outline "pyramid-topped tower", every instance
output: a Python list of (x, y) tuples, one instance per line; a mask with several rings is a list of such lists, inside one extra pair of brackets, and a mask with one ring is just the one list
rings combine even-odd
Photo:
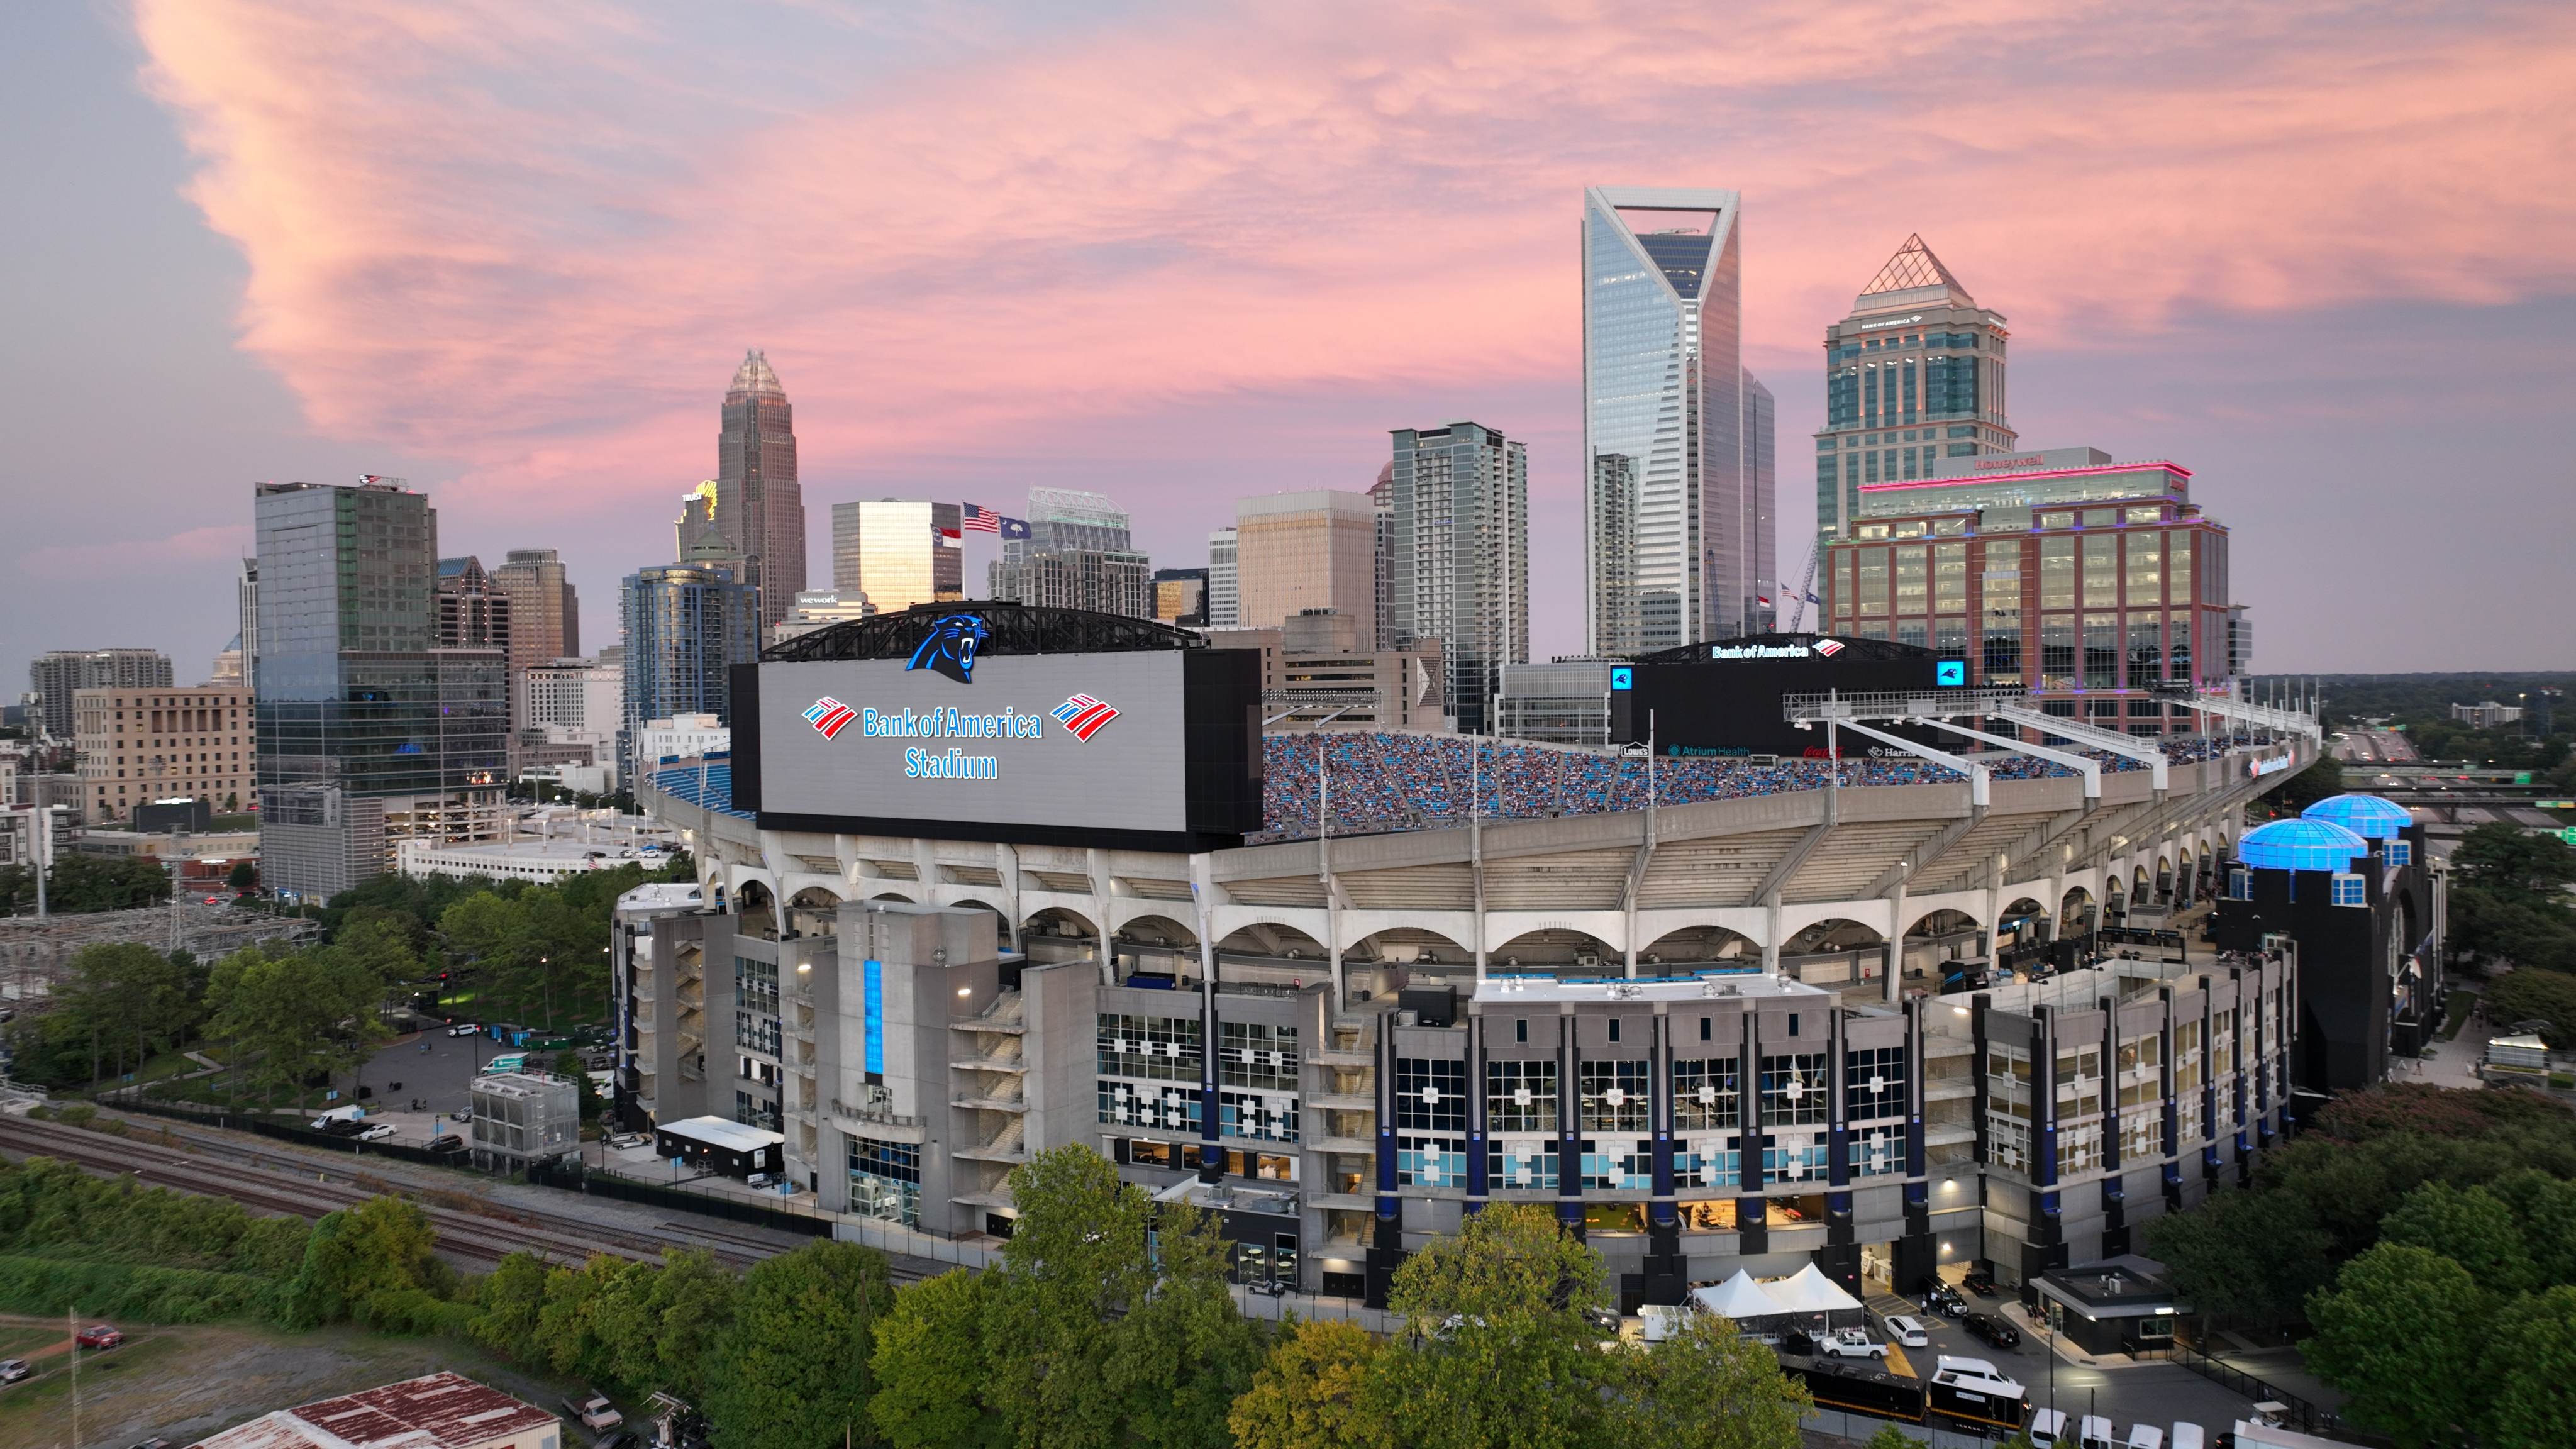
[(793, 608), (794, 596), (806, 586), (805, 528), (791, 407), (779, 379), (761, 349), (747, 351), (723, 399), (712, 526), (732, 541), (736, 579), (758, 588), (761, 637)]
[(2017, 440), (2006, 413), (2006, 329), (2002, 315), (1981, 307), (1919, 234), (1911, 234), (1857, 294), (1850, 316), (1826, 328), (1827, 421), (1816, 435), (1816, 528), (1821, 539), (1843, 534), (1856, 514), (1862, 484), (1928, 478), (1947, 460), (2013, 452)]

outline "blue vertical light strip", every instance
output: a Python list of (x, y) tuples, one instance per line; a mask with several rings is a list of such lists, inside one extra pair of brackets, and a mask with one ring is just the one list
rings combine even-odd
[(884, 1015), (882, 962), (867, 959), (863, 964), (864, 1053), (865, 1071), (880, 1075), (884, 1070)]

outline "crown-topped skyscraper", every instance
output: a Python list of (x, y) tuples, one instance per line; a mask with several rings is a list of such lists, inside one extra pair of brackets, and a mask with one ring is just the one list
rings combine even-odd
[(1918, 235), (1911, 235), (1856, 298), (1851, 316), (1828, 327), (1824, 345), (1828, 370), (1828, 423), (1817, 436), (1817, 532), (1826, 539), (1842, 533), (1856, 511), (1861, 484), (1930, 477), (1934, 458), (2012, 453), (2017, 443), (2006, 414), (2004, 317), (1979, 306)]
[(1585, 442), (1587, 653), (1627, 655), (1769, 628), (1768, 582), (1775, 574), (1776, 485), (1772, 396), (1741, 364), (1739, 194), (1711, 188), (1592, 187), (1585, 192), (1582, 231)]
[(796, 593), (806, 587), (805, 530), (791, 407), (779, 379), (760, 350), (748, 351), (724, 397), (713, 525), (734, 541), (741, 564), (736, 579), (753, 585), (758, 593), (762, 636), (792, 610)]

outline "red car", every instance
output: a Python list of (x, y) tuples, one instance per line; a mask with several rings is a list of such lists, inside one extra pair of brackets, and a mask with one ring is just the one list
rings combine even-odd
[(121, 1344), (123, 1336), (120, 1331), (106, 1325), (95, 1325), (76, 1334), (76, 1343), (80, 1348), (95, 1349), (111, 1349)]

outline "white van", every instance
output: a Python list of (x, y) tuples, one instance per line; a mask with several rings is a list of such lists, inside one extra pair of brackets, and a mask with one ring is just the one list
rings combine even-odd
[(363, 1107), (352, 1104), (326, 1110), (309, 1124), (313, 1130), (323, 1130), (334, 1121), (354, 1121), (363, 1119), (365, 1115)]
[(2126, 1449), (2163, 1449), (2163, 1431), (2155, 1426), (2141, 1423), (2134, 1425), (2126, 1444)]
[(2065, 1443), (2067, 1417), (2064, 1412), (2048, 1408), (2040, 1408), (2033, 1411), (2029, 1428), (2030, 1437), (2037, 1449), (2057, 1449)]
[(2171, 1449), (2206, 1449), (2205, 1433), (2202, 1427), (2194, 1423), (2179, 1421), (2173, 1425), (2171, 1436)]
[(2082, 1449), (2121, 1449), (2114, 1435), (2113, 1423), (2107, 1418), (2087, 1414), (2080, 1418), (2079, 1441)]

